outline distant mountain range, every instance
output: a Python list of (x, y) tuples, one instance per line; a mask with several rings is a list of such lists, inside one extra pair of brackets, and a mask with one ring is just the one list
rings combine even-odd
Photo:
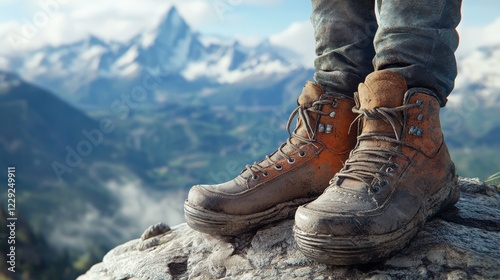
[[(114, 101), (138, 86), (146, 88), (154, 86), (145, 101), (157, 103), (173, 100), (187, 102), (199, 101), (217, 103), (221, 98), (227, 102), (237, 103), (248, 99), (249, 91), (260, 89), (267, 92), (279, 90), (279, 100), (285, 84), (290, 80), (297, 80), (301, 83), (311, 75), (311, 69), (305, 69), (298, 63), (294, 62), (297, 55), (292, 51), (271, 45), (267, 40), (252, 48), (241, 45), (237, 40), (225, 40), (215, 37), (209, 37), (193, 32), (173, 6), (156, 28), (139, 34), (126, 43), (106, 42), (94, 36), (73, 44), (54, 47), (49, 46), (37, 50), (15, 55), (8, 58), (9, 71), (21, 73), (24, 79), (45, 87), (76, 106), (89, 108), (109, 108)], [(217, 91), (220, 98), (207, 98)], [(302, 86), (296, 86), (294, 94)]]
[[(77, 107), (85, 109), (100, 108), (110, 108), (118, 100), (122, 100), (124, 95), (139, 94), (147, 95), (140, 101), (146, 103), (163, 103), (167, 101), (189, 105), (194, 104), (218, 104), (252, 106), (272, 106), (285, 103), (293, 104), (303, 83), (312, 78), (313, 69), (305, 69), (299, 61), (299, 55), (290, 50), (273, 45), (266, 39), (254, 47), (244, 46), (234, 39), (207, 35), (194, 32), (180, 15), (175, 7), (172, 7), (155, 28), (140, 33), (127, 42), (108, 42), (91, 35), (84, 40), (70, 44), (55, 47), (48, 46), (32, 51), (16, 54), (6, 58), (8, 69), (3, 70), (18, 73), (26, 80), (48, 89)], [(456, 86), (448, 104), (452, 107), (460, 107), (462, 102), (471, 103), (471, 95), (481, 106), (500, 107), (500, 83), (497, 77), (500, 76), (500, 45), (480, 48), (458, 58), (459, 70)]]

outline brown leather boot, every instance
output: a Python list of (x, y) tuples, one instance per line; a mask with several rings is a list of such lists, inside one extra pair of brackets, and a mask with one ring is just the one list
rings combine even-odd
[(245, 168), (235, 179), (218, 185), (197, 185), (191, 188), (184, 206), (187, 223), (194, 229), (211, 234), (226, 235), (235, 235), (272, 222), (292, 217), (297, 207), (314, 199), (322, 193), (335, 173), (341, 169), (356, 141), (355, 133), (348, 134), (349, 126), (357, 116), (352, 112), (353, 100), (342, 95), (325, 95), (321, 86), (308, 81), (298, 99), (298, 106), (289, 118), (288, 128), (294, 116), (298, 115), (297, 126), (287, 141), (280, 146), (276, 151), (261, 161)]
[(361, 131), (357, 144), (342, 170), (333, 178), (325, 192), (314, 201), (298, 208), (295, 218), (295, 239), (299, 248), (307, 257), (323, 263), (342, 265), (373, 262), (383, 259), (404, 247), (422, 226), (425, 220), (446, 206), (454, 204), (459, 198), (454, 165), (451, 160), (441, 132), (439, 117), (440, 106), (437, 100), (429, 90), (415, 88), (407, 91), (406, 81), (399, 75), (388, 70), (371, 73), (366, 79), (365, 83), (359, 85), (359, 94), (354, 95), (357, 106), (352, 110), (359, 114), (359, 124)]

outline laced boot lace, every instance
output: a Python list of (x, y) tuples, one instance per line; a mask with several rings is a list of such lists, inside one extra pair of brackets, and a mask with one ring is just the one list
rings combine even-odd
[[(293, 164), (296, 160), (283, 151), (284, 146), (289, 146), (293, 148), (293, 150), (297, 151), (299, 156), (303, 158), (307, 154), (299, 148), (305, 144), (311, 144), (316, 141), (315, 137), (316, 135), (316, 131), (315, 127), (313, 128), (310, 114), (314, 113), (320, 115), (328, 115), (328, 113), (321, 111), (322, 105), (332, 104), (332, 100), (318, 100), (313, 102), (311, 106), (307, 106), (301, 105), (294, 109), (289, 117), (286, 127), (289, 136), (285, 143), (280, 145), (276, 151), (266, 156), (265, 159), (259, 162), (255, 162), (251, 165), (246, 165), (244, 171), (248, 171), (253, 179), (254, 180), (259, 179), (258, 172), (262, 172), (262, 176), (267, 177), (268, 173), (265, 171), (265, 167), (273, 165), (276, 170), (281, 170), (283, 166), (271, 157), (276, 154), (286, 159), (289, 164)], [(297, 129), (293, 131), (289, 130), (294, 119), (298, 115), (298, 119), (301, 119), (305, 128), (305, 136), (297, 134)], [(293, 143), (292, 139), (298, 140), (298, 145)], [(240, 176), (244, 173), (243, 171)]]
[(393, 158), (398, 157), (408, 158), (402, 153), (401, 146), (402, 142), (400, 133), (397, 130), (397, 122), (402, 127), (402, 131), (405, 131), (404, 115), (408, 109), (418, 107), (418, 104), (405, 104), (394, 108), (378, 107), (370, 109), (361, 109), (360, 106), (357, 94), (355, 97), (356, 105), (352, 111), (358, 115), (351, 125), (364, 119), (368, 119), (372, 120), (377, 119), (382, 120), (391, 125), (394, 133), (394, 138), (381, 133), (372, 132), (368, 135), (363, 135), (358, 136), (358, 141), (369, 140), (376, 140), (391, 143), (390, 147), (358, 147), (352, 151), (350, 156), (341, 170), (330, 183), (340, 184), (344, 178), (354, 179), (364, 183), (367, 187), (371, 187), (375, 193), (379, 192), (381, 187), (388, 186), (388, 181), (384, 177), (390, 176), (399, 165)]

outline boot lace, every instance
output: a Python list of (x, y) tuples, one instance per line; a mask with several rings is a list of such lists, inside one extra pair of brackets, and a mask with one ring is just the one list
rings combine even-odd
[[(313, 102), (311, 106), (301, 105), (294, 109), (288, 119), (286, 127), (289, 136), (286, 142), (282, 143), (275, 152), (272, 153), (265, 156), (265, 159), (259, 162), (255, 162), (251, 165), (246, 165), (244, 170), (240, 175), (247, 171), (251, 174), (251, 177), (255, 180), (259, 179), (258, 172), (261, 172), (264, 177), (267, 177), (268, 175), (264, 168), (268, 166), (273, 165), (276, 170), (280, 170), (284, 167), (271, 157), (277, 153), (281, 158), (285, 158), (289, 164), (293, 164), (295, 162), (295, 158), (291, 157), (282, 150), (287, 145), (291, 147), (298, 152), (299, 156), (303, 157), (307, 154), (299, 148), (305, 144), (311, 144), (315, 142), (316, 131), (313, 126), (310, 114), (313, 113), (320, 115), (327, 115), (329, 114), (320, 110), (323, 105), (332, 104), (331, 100), (324, 99)], [(290, 127), (297, 114), (299, 119), (301, 119), (305, 128), (306, 134), (305, 136), (297, 134), (297, 130), (291, 131)], [(297, 145), (292, 143), (292, 139), (298, 140), (299, 144)], [(245, 179), (249, 179), (244, 177), (243, 177)]]
[(348, 178), (360, 181), (371, 187), (374, 192), (378, 192), (380, 188), (388, 185), (388, 181), (383, 178), (390, 176), (399, 165), (393, 158), (398, 157), (408, 158), (402, 153), (401, 146), (402, 146), (401, 135), (397, 130), (397, 123), (402, 126), (402, 131), (406, 130), (404, 120), (407, 110), (419, 106), (418, 104), (405, 104), (394, 108), (378, 107), (370, 109), (361, 109), (357, 93), (355, 96), (356, 106), (351, 110), (358, 115), (351, 125), (358, 121), (358, 131), (360, 122), (363, 118), (368, 119), (379, 119), (391, 125), (394, 133), (394, 137), (390, 137), (386, 135), (374, 133), (358, 136), (358, 143), (363, 140), (375, 140), (388, 142), (392, 144), (390, 147), (357, 147), (351, 153), (349, 158), (345, 163), (344, 167), (337, 174), (330, 183), (331, 185), (335, 180), (337, 185), (341, 183), (344, 178)]

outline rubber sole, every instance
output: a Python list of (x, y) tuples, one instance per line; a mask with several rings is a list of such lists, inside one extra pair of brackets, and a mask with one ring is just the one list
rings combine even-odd
[(184, 211), (187, 224), (192, 228), (198, 231), (215, 235), (235, 236), (240, 234), (265, 225), (282, 220), (294, 217), (295, 212), (299, 206), (312, 201), (318, 197), (312, 197), (310, 198), (301, 198), (279, 204), (265, 211), (247, 215), (232, 215), (210, 211), (209, 210), (191, 205), (187, 200), (184, 204)]
[(424, 225), (425, 221), (443, 209), (453, 205), (457, 202), (460, 196), (460, 191), (457, 184), (457, 179), (455, 178), (422, 203), (423, 204), (413, 219), (403, 227), (396, 231), (382, 235), (364, 236), (348, 236), (342, 237), (324, 234), (314, 234), (303, 231), (294, 226), (295, 240), (299, 249), (306, 257), (322, 263), (337, 265), (347, 265), (378, 262), (394, 254), (398, 251), (405, 247)]

